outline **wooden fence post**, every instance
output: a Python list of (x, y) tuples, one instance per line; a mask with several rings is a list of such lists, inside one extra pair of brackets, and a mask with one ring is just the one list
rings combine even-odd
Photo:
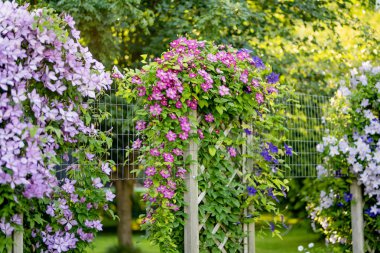
[[(255, 231), (255, 223), (253, 222), (248, 224), (248, 253), (256, 253)], [(250, 135), (246, 135), (246, 141), (247, 139), (246, 146), (246, 152), (248, 155), (252, 155), (252, 154), (253, 137), (251, 133)], [(247, 158), (246, 165), (246, 170), (251, 171), (253, 168), (253, 159), (251, 158)], [(254, 206), (250, 206), (249, 208), (248, 206), (248, 214), (252, 214), (254, 210)]]
[[(248, 253), (256, 253), (256, 249), (255, 232), (255, 223), (253, 222), (249, 224), (248, 225), (248, 240), (249, 248)], [(254, 210), (252, 206), (248, 209), (251, 213)]]
[[(244, 156), (248, 154), (248, 145), (249, 147), (248, 139), (247, 142), (242, 145), (242, 157), (243, 155), (242, 163), (242, 167), (243, 185), (246, 186), (247, 186), (246, 178), (245, 176), (247, 172), (247, 166), (249, 169), (247, 158)], [(244, 246), (243, 252), (245, 253), (249, 253), (249, 246), (250, 248), (249, 239), (249, 227), (248, 229), (249, 224), (243, 224), (243, 230), (246, 235), (244, 238), (243, 242)], [(249, 208), (245, 208), (244, 212), (244, 216), (247, 217), (249, 212)], [(247, 139), (247, 135), (244, 132), (243, 135), (243, 139)]]
[[(12, 237), (13, 235), (13, 242), (12, 249), (11, 253), (23, 253), (23, 232), (21, 231), (14, 231)], [(23, 224), (23, 216), (21, 213), (21, 224)]]
[[(190, 140), (189, 146), (186, 152), (185, 157), (191, 156), (192, 163), (189, 166), (189, 173), (187, 174), (186, 181), (187, 192), (185, 194), (184, 199), (188, 206), (185, 206), (185, 212), (188, 217), (185, 223), (184, 234), (184, 245), (185, 253), (199, 253), (199, 233), (198, 226), (199, 222), (198, 213), (198, 183), (197, 179), (198, 171), (198, 145), (192, 140)], [(192, 111), (191, 115), (196, 121), (197, 115), (196, 111)]]
[(351, 195), (352, 193), (351, 209), (352, 231), (352, 235), (353, 253), (364, 253), (364, 233), (363, 210), (363, 206), (362, 192), (361, 188), (358, 184), (357, 180), (355, 179), (352, 183), (350, 187)]

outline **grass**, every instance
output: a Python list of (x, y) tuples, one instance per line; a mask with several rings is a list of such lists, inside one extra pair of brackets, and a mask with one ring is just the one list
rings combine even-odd
[[(113, 246), (117, 245), (117, 238), (116, 234), (110, 234), (106, 233), (108, 234), (99, 234), (99, 235), (95, 240), (93, 245), (93, 249), (88, 249), (87, 253), (106, 253), (109, 248)], [(141, 249), (142, 253), (160, 253), (159, 248), (151, 245), (150, 245), (149, 241), (142, 235), (135, 235), (134, 234), (133, 239), (134, 246), (140, 249)]]
[(297, 248), (300, 245), (307, 247), (309, 243), (313, 242), (317, 246), (323, 247), (324, 244), (320, 241), (320, 235), (314, 232), (305, 224), (301, 224), (297, 223), (297, 224), (291, 226), (288, 231), (283, 233), (283, 239), (276, 237), (271, 237), (270, 235), (264, 236), (256, 235), (256, 251), (260, 253), (294, 253), (298, 252)]
[[(263, 235), (259, 232), (256, 236), (256, 252), (261, 253), (297, 253), (297, 246), (302, 245), (305, 247), (312, 242), (317, 246), (323, 246), (323, 243), (319, 242), (319, 235), (312, 232), (307, 223), (301, 222), (293, 225), (286, 231), (283, 232), (283, 239), (269, 235)], [(88, 250), (88, 253), (106, 253), (107, 249), (117, 244), (117, 239), (116, 234), (101, 234), (94, 240), (94, 248)], [(148, 242), (144, 236), (140, 235), (134, 235), (133, 239), (136, 247), (140, 248), (142, 253), (159, 253), (159, 249)]]

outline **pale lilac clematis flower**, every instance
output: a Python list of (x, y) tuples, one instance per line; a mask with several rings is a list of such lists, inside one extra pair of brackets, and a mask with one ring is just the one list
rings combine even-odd
[(229, 88), (223, 85), (222, 85), (220, 86), (219, 87), (219, 93), (221, 96), (225, 96), (230, 94), (230, 92)]

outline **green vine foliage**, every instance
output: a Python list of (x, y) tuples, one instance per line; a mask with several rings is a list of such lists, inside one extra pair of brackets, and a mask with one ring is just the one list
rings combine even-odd
[[(252, 56), (250, 51), (245, 49), (237, 50), (229, 46), (197, 41), (181, 37), (170, 44), (170, 50), (164, 53), (153, 62), (148, 63), (140, 69), (127, 69), (125, 75), (120, 81), (118, 95), (140, 106), (136, 114), (136, 129), (139, 133), (139, 137), (132, 145), (134, 149), (139, 149), (144, 159), (145, 187), (149, 188), (144, 198), (149, 207), (142, 224), (143, 229), (148, 229), (151, 241), (160, 246), (162, 252), (183, 252), (183, 228), (186, 221), (184, 195), (186, 188), (184, 181), (189, 164), (195, 162), (191, 157), (186, 155), (190, 140), (198, 144), (198, 161), (200, 173), (198, 179), (200, 192), (207, 192), (199, 208), (199, 219), (204, 225), (200, 233), (200, 252), (219, 252), (216, 241), (222, 242), (227, 235), (229, 239), (223, 247), (228, 252), (242, 252), (242, 240), (245, 235), (242, 224), (256, 221), (262, 213), (280, 214), (276, 203), (286, 194), (287, 184), (279, 167), (285, 154), (292, 155), (291, 147), (278, 148), (284, 141), (280, 134), (284, 131), (282, 117), (277, 114), (281, 108), (281, 104), (275, 103), (288, 89), (279, 83), (279, 77), (256, 56)], [(278, 235), (275, 223), (268, 223), (268, 229)], [(213, 231), (217, 223), (221, 224), (221, 230)], [(248, 213), (244, 213), (244, 209), (254, 206)], [(248, 138), (251, 142), (243, 153)], [(241, 168), (246, 165), (246, 172)]]

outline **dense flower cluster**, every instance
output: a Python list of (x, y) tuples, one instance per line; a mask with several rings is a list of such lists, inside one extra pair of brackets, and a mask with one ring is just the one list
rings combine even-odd
[[(39, 211), (34, 205), (38, 204), (46, 214), (48, 223), (37, 222), (47, 227), (35, 227), (29, 239), (26, 231), (26, 244), (31, 243), (35, 247), (48, 252), (64, 252), (77, 247), (78, 240), (89, 241), (93, 238), (93, 232), (102, 229), (96, 220), (86, 227), (87, 234), (81, 228), (83, 222), (77, 220), (75, 209), (81, 206), (96, 209), (95, 205), (106, 202), (106, 191), (102, 187), (107, 177), (100, 169), (101, 163), (95, 157), (103, 149), (95, 150), (87, 143), (91, 137), (100, 148), (102, 141), (96, 141), (99, 137), (99, 133), (91, 122), (89, 102), (101, 91), (108, 88), (111, 83), (110, 76), (104, 70), (103, 65), (93, 59), (89, 50), (79, 44), (79, 32), (74, 27), (73, 19), (66, 15), (62, 18), (43, 8), (29, 13), (26, 6), (19, 6), (14, 2), (0, 2), (0, 189), (1, 195), (8, 198), (4, 203), (13, 204), (0, 209), (1, 228), (0, 241), (3, 234), (9, 236), (13, 226), (20, 223), (16, 213), (13, 217), (7, 217), (8, 213), (25, 211), (24, 225), (36, 218), (32, 214)], [(55, 167), (64, 161), (68, 162), (72, 158), (79, 159), (81, 163), (67, 168), (69, 176), (83, 170), (82, 161), (95, 175), (104, 174), (93, 179), (93, 185), (89, 182), (68, 179), (60, 184), (55, 175)], [(104, 199), (90, 203), (96, 199), (85, 196), (85, 188), (100, 188), (93, 195)], [(76, 149), (74, 144), (83, 147), (83, 151)], [(50, 199), (52, 203), (46, 206), (46, 199)], [(108, 200), (112, 199), (108, 193)], [(103, 167), (108, 166), (103, 162)]]
[[(368, 237), (380, 239), (380, 231), (377, 224), (380, 219), (380, 120), (379, 116), (380, 90), (380, 67), (374, 67), (368, 62), (364, 62), (360, 68), (351, 71), (350, 84), (339, 89), (331, 101), (331, 109), (325, 120), (330, 124), (340, 126), (333, 129), (323, 138), (323, 142), (317, 146), (317, 150), (323, 154), (325, 163), (317, 167), (319, 177), (330, 182), (328, 186), (330, 193), (322, 192), (319, 201), (315, 204), (310, 205), (311, 217), (320, 223), (329, 236), (328, 241), (332, 243), (349, 243), (346, 227), (334, 227), (333, 214), (332, 209), (345, 209), (346, 216), (349, 212), (349, 206), (345, 204), (351, 201), (352, 196), (349, 192), (349, 182), (345, 178), (355, 177), (363, 187), (365, 196), (365, 210), (366, 226)], [(325, 178), (329, 175), (335, 175), (334, 182)], [(368, 241), (369, 248), (376, 247), (372, 241)]]
[[(271, 206), (268, 210), (276, 212), (273, 201), (278, 201), (277, 196), (283, 196), (286, 188), (284, 183), (276, 178), (276, 185), (271, 181), (279, 176), (274, 173), (280, 151), (276, 145), (270, 142), (263, 144), (253, 143), (248, 148), (255, 158), (255, 165), (259, 173), (253, 168), (248, 168), (249, 188), (243, 187), (238, 178), (231, 180), (236, 174), (234, 168), (240, 168), (243, 161), (242, 150), (243, 134), (259, 137), (271, 120), (265, 109), (269, 105), (263, 102), (272, 101), (278, 94), (279, 89), (284, 89), (279, 84), (279, 76), (271, 71), (269, 67), (264, 65), (260, 58), (251, 55), (251, 51), (246, 49), (239, 50), (223, 45), (217, 46), (211, 43), (187, 39), (182, 37), (170, 43), (170, 50), (157, 59), (140, 70), (130, 70), (120, 84), (119, 94), (131, 102), (138, 102), (144, 107), (135, 114), (139, 117), (135, 125), (140, 137), (133, 143), (132, 147), (141, 151), (144, 155), (146, 181), (143, 183), (148, 190), (143, 199), (148, 202), (148, 212), (143, 222), (150, 230), (153, 241), (159, 244), (164, 252), (181, 252), (184, 216), (183, 212), (184, 204), (183, 195), (186, 190), (183, 180), (186, 172), (183, 165), (189, 165), (189, 160), (183, 153), (188, 149), (189, 139), (199, 143), (198, 163), (206, 168), (199, 179), (200, 190), (207, 192), (205, 196), (206, 204), (201, 208), (200, 215), (205, 221), (207, 213), (212, 213), (207, 226), (218, 222), (227, 227), (233, 224), (241, 224), (248, 221), (254, 216), (241, 217), (241, 209), (253, 203), (261, 203), (263, 206), (255, 206), (256, 215), (265, 209), (267, 204)], [(216, 246), (207, 241), (211, 233), (201, 230), (202, 249), (209, 250)], [(228, 252), (240, 247), (238, 240), (229, 240), (224, 247)], [(241, 229), (234, 227), (231, 231), (231, 237), (244, 237)], [(280, 119), (278, 125), (273, 125), (273, 135), (281, 124)], [(281, 153), (291, 155), (291, 148), (287, 147), (286, 151)], [(263, 153), (257, 152), (257, 147), (262, 147)], [(208, 190), (211, 185), (217, 190)], [(224, 205), (223, 211), (217, 206)], [(274, 232), (274, 223), (270, 227)], [(214, 201), (220, 198), (219, 204)]]

